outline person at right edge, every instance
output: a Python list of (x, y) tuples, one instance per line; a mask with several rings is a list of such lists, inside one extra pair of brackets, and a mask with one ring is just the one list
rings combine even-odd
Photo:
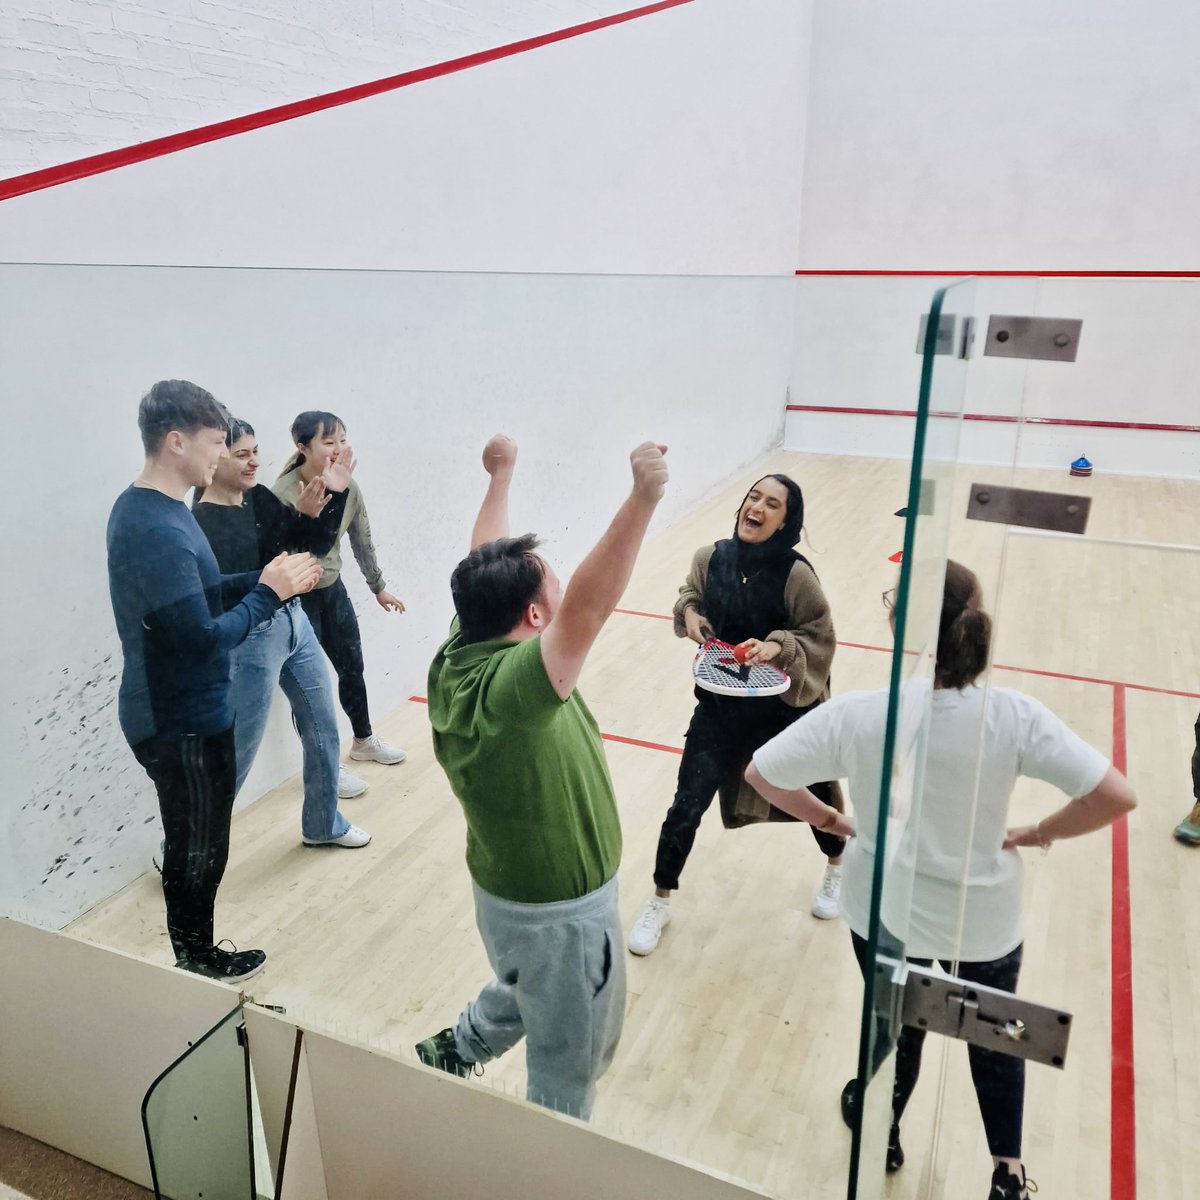
[(1175, 827), (1174, 835), (1180, 842), (1191, 845), (1200, 845), (1200, 716), (1198, 716), (1195, 725), (1195, 746), (1191, 760), (1191, 764), (1194, 804), (1188, 816)]
[(603, 536), (578, 567), (564, 592), (532, 535), (509, 537), (508, 492), (516, 458), (516, 442), (497, 434), (486, 445), (482, 461), (491, 481), (474, 526), (470, 553), (451, 574), (451, 590), (457, 615), (429, 670), (428, 705), (435, 754), (464, 810), (477, 925), (495, 976), (462, 1011), (456, 1023), (415, 1046), (424, 1063), (462, 1077), (526, 1039), (529, 1101), (586, 1120), (591, 1116), (597, 1082), (612, 1061), (624, 1019), (625, 975), (616, 879), (622, 848), (620, 822), (598, 725), (575, 687), (588, 653), (628, 583), (645, 533), (667, 483), (666, 448), (647, 441), (631, 452), (632, 489)]
[[(881, 905), (880, 947), (897, 957), (902, 949), (909, 962), (928, 967), (936, 958), (948, 973), (970, 983), (1015, 993), (1023, 958), (1023, 865), (1018, 848), (1049, 848), (1053, 842), (1104, 829), (1135, 808), (1137, 799), (1124, 776), (1039, 701), (1017, 690), (977, 685), (988, 664), (992, 628), (975, 574), (955, 561), (946, 563), (918, 822), (909, 822), (895, 853), (900, 860), (913, 862), (911, 895), (901, 908), (886, 891)], [(757, 750), (745, 778), (764, 798), (800, 819), (830, 827), (851, 839), (846, 854), (843, 906), (856, 958), (864, 977), (872, 965), (867, 938), (879, 824), (879, 802), (889, 691), (885, 689), (837, 696)], [(1027, 1178), (1022, 1160), (1025, 1059), (973, 1044), (967, 1046), (970, 1071), (994, 1170), (987, 1200), (1026, 1200), (1037, 1187)], [(886, 1170), (901, 1168), (900, 1122), (918, 1079), (925, 1030), (905, 1025), (895, 1042), (896, 1061)], [(1008, 827), (1010, 797), (1020, 776), (1043, 780), (1072, 799), (1033, 825)], [(856, 817), (835, 812), (809, 791), (806, 781), (847, 777)], [(852, 1126), (859, 1106), (858, 1080), (847, 1082), (841, 1096), (843, 1118)], [(886, 1032), (876, 1040), (874, 1071), (892, 1047)], [(921, 709), (926, 681), (913, 681), (908, 699)], [(894, 591), (883, 594), (895, 630)]]

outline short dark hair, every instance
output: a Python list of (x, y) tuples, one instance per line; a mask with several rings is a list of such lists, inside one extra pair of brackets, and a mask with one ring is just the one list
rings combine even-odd
[(459, 563), (452, 574), (450, 585), (455, 608), (458, 615), (462, 640), (468, 644), (506, 635), (520, 622), (528, 605), (537, 600), (544, 586), (546, 564), (534, 551), (540, 543), (533, 533), (518, 537), (508, 537), (481, 544)]
[(227, 430), (230, 423), (229, 413), (210, 392), (186, 380), (163, 380), (154, 384), (141, 400), (138, 413), (138, 424), (146, 454), (153, 455), (158, 453), (167, 434), (175, 429), (189, 435), (201, 429)]
[(235, 443), (245, 436), (255, 436), (256, 432), (249, 422), (239, 418), (231, 417), (226, 433), (226, 444), (231, 450)]
[(947, 561), (936, 659), (935, 680), (940, 687), (960, 689), (971, 684), (986, 668), (990, 651), (991, 619), (981, 606), (982, 595), (978, 579), (969, 569), (953, 560)]

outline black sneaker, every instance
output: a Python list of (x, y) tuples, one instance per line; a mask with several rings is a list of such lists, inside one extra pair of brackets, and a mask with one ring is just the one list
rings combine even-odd
[(847, 1127), (853, 1128), (858, 1105), (857, 1079), (850, 1079), (842, 1089), (840, 1100), (842, 1118)]
[(466, 1059), (459, 1054), (453, 1028), (447, 1028), (415, 1045), (415, 1050), (420, 1060), (425, 1064), (440, 1070), (465, 1078), (475, 1073), (483, 1074), (482, 1065)]
[(1022, 1165), (1020, 1177), (1011, 1173), (1006, 1165), (1002, 1163), (994, 1169), (988, 1200), (1027, 1200), (1030, 1195), (1038, 1191), (1037, 1184), (1026, 1176)]
[(177, 958), (176, 967), (222, 982), (238, 982), (253, 977), (264, 968), (267, 956), (263, 950), (254, 949), (245, 951), (225, 950), (218, 945), (205, 950), (187, 953)]
[[(852, 1129), (859, 1102), (858, 1098), (857, 1079), (851, 1079), (843, 1087), (840, 1098), (841, 1113), (844, 1123)], [(893, 1123), (890, 1129), (886, 1157), (886, 1169), (888, 1173), (896, 1172), (903, 1164), (906, 1159), (899, 1139), (899, 1128), (897, 1123)]]

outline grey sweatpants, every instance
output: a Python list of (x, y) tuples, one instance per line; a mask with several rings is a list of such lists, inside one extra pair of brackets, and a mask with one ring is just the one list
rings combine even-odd
[(535, 1103), (585, 1120), (591, 1117), (596, 1083), (612, 1061), (623, 1025), (626, 986), (622, 936), (615, 878), (579, 899), (543, 904), (525, 904), (500, 899), (473, 884), (477, 923), (495, 977), (460, 1014), (455, 1031), (457, 1052), (469, 1061), (484, 1063), (505, 1053), (524, 1036), (527, 1042), (527, 1098)]

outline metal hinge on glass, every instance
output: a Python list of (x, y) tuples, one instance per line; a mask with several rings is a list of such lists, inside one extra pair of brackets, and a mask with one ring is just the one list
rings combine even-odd
[(948, 1036), (998, 1052), (1061, 1068), (1065, 1063), (1072, 1021), (1071, 1014), (1020, 998), (1011, 993), (946, 976), (932, 970), (882, 956), (876, 961), (877, 1010), (896, 1028), (905, 1025)]

